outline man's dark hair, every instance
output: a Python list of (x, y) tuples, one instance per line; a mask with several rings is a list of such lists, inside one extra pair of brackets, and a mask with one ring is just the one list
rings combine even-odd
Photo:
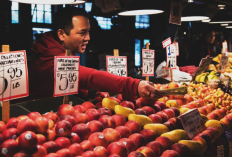
[(74, 27), (72, 21), (72, 17), (75, 16), (83, 16), (87, 18), (88, 18), (88, 14), (87, 13), (83, 8), (80, 8), (69, 6), (61, 9), (60, 9), (56, 12), (53, 26), (54, 27), (54, 31), (57, 32), (58, 28), (59, 29), (65, 30), (64, 31), (68, 36), (69, 34), (71, 29)]

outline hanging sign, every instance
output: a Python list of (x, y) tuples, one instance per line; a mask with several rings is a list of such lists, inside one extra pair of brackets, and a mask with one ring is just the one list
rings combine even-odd
[(67, 95), (77, 94), (78, 93), (79, 77), (79, 71), (80, 57), (78, 56), (55, 56), (54, 63), (55, 66), (54, 67), (55, 70), (54, 75), (54, 97), (62, 96)]
[(169, 38), (165, 40), (162, 42), (163, 48), (165, 48), (171, 44), (172, 42), (171, 43), (171, 38), (169, 36)]
[(192, 76), (196, 76), (202, 73), (206, 70), (207, 70), (207, 69), (213, 58), (214, 57), (209, 57), (205, 58), (202, 58), (200, 62), (200, 64), (198, 68), (192, 75)]
[(28, 74), (27, 67), (26, 54), (25, 50), (21, 51), (14, 51), (6, 53), (3, 53), (5, 52), (0, 53), (0, 101), (5, 101), (25, 97), (29, 95), (28, 84)]
[(182, 11), (181, 4), (173, 1), (171, 3), (170, 16), (169, 23), (180, 25), (181, 25), (181, 21)]
[(116, 75), (121, 76), (127, 77), (127, 57), (125, 56), (106, 56), (106, 60), (107, 64), (106, 62), (107, 70), (108, 72)]
[(183, 127), (190, 139), (194, 138), (195, 136), (205, 130), (205, 125), (203, 119), (202, 119), (198, 110), (198, 109), (194, 108), (196, 109), (192, 109), (181, 115), (180, 118), (181, 122)]
[(224, 157), (224, 146), (222, 144), (221, 146), (217, 146), (217, 157)]
[(224, 72), (227, 66), (228, 66), (229, 60), (229, 56), (226, 56), (225, 53), (222, 53), (219, 65), (218, 72)]
[(176, 54), (176, 49), (175, 45), (172, 44), (168, 46), (167, 45), (166, 50), (167, 61), (166, 64), (166, 69), (176, 69), (177, 65)]
[(155, 56), (155, 52), (154, 50), (144, 49), (142, 51), (142, 57), (143, 65), (142, 76), (154, 76), (154, 68)]

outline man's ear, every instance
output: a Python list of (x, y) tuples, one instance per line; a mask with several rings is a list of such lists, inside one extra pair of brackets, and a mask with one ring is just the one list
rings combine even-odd
[(65, 33), (64, 30), (60, 29), (57, 30), (57, 35), (61, 42), (62, 41), (63, 42), (64, 41), (64, 37)]

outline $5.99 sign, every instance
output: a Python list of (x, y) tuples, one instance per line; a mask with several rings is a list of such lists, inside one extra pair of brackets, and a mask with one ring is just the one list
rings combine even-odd
[(154, 50), (144, 49), (142, 51), (142, 57), (143, 65), (142, 76), (154, 76), (154, 66), (155, 56), (155, 52)]
[(55, 77), (54, 84), (54, 97), (67, 95), (76, 94), (78, 93), (79, 75), (79, 67), (80, 57), (78, 56), (55, 56), (55, 60), (54, 61), (55, 66), (54, 79)]
[(5, 101), (19, 98), (28, 96), (29, 95), (28, 84), (27, 62), (26, 59), (26, 52), (24, 51), (12, 51), (14, 52), (4, 53), (0, 53), (0, 101)]
[(110, 73), (120, 76), (124, 76), (127, 77), (127, 57), (125, 56), (106, 56), (107, 67), (107, 71)]

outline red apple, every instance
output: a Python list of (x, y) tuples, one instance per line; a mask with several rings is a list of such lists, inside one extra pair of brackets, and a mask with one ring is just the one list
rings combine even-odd
[(20, 148), (26, 150), (30, 150), (35, 147), (36, 147), (36, 146), (38, 142), (38, 141), (37, 137), (35, 133), (31, 131), (27, 131), (23, 132), (19, 137), (18, 142)]
[(111, 117), (115, 120), (116, 126), (114, 127), (120, 126), (124, 126), (126, 122), (126, 118), (120, 114), (116, 114)]
[(92, 133), (97, 132), (102, 132), (104, 128), (104, 127), (102, 123), (96, 120), (93, 120), (87, 123), (87, 124), (90, 128)]
[(168, 122), (168, 115), (165, 113), (161, 111), (159, 112), (157, 112), (156, 115), (159, 115), (162, 119), (162, 123), (166, 122), (167, 120)]
[(87, 140), (91, 133), (92, 133), (90, 128), (87, 124), (81, 123), (76, 125), (72, 128), (72, 132), (77, 134), (81, 139), (83, 142), (83, 140)]
[(135, 107), (134, 105), (133, 102), (129, 101), (122, 101), (120, 104), (121, 106), (133, 109), (134, 111)]
[(65, 148), (59, 150), (55, 153), (60, 157), (72, 157), (72, 155), (69, 149)]
[(94, 104), (90, 102), (84, 102), (83, 104), (82, 102), (82, 105), (84, 108), (83, 107), (84, 111), (85, 113), (88, 109), (92, 108), (95, 108)]
[(129, 139), (130, 139), (134, 141), (136, 145), (136, 149), (138, 149), (138, 148), (147, 144), (147, 142), (145, 138), (142, 134), (136, 133), (135, 133), (131, 135), (130, 134)]
[(65, 120), (61, 120), (63, 121), (59, 121), (56, 126), (55, 129), (56, 135), (59, 136), (70, 136), (72, 128), (72, 125), (70, 124), (71, 123)]
[(104, 129), (102, 133), (103, 133), (108, 142), (108, 144), (112, 143), (113, 142), (118, 141), (121, 137), (120, 133), (116, 130), (112, 128), (107, 128), (105, 129)]
[(175, 117), (179, 116), (180, 114), (180, 112), (178, 108), (174, 107), (170, 107), (169, 109), (170, 109), (175, 113)]
[(146, 156), (142, 153), (137, 151), (134, 151), (130, 153), (127, 157), (144, 157)]
[(187, 94), (183, 97), (188, 101), (186, 102), (190, 102), (194, 100), (193, 99), (192, 96), (191, 96)]
[(70, 140), (66, 137), (58, 137), (55, 141), (59, 148), (59, 149), (68, 148), (71, 144)]
[(211, 143), (214, 143), (215, 139), (215, 136), (213, 131), (211, 130), (205, 130), (201, 133), (205, 133), (209, 135), (211, 139)]
[(153, 142), (148, 143), (146, 146), (151, 148), (153, 151), (155, 155), (156, 156), (160, 156), (163, 152), (165, 150), (163, 146), (160, 142), (156, 141), (151, 141)]
[(157, 102), (155, 104), (159, 105), (161, 109), (162, 110), (167, 108), (165, 103), (161, 101), (155, 101)]
[(207, 127), (206, 130), (210, 130), (214, 132), (215, 138), (218, 139), (219, 137), (219, 132), (217, 128), (215, 127)]
[(109, 154), (117, 154), (121, 157), (127, 157), (128, 153), (128, 151), (127, 147), (123, 144), (119, 142), (114, 142), (110, 144), (109, 145), (107, 148)]
[(20, 115), (22, 116), (18, 116), (17, 119), (19, 119), (21, 121), (25, 119), (29, 119), (29, 117), (25, 115)]
[(36, 130), (34, 130), (38, 133), (42, 133), (42, 134), (47, 132), (49, 124), (48, 123), (48, 119), (44, 117), (35, 117), (34, 121), (36, 125)]
[(159, 115), (155, 114), (152, 114), (148, 116), (152, 121), (154, 123), (158, 123), (162, 124), (162, 119)]
[(89, 120), (89, 121), (94, 120), (98, 120), (100, 118), (101, 114), (98, 110), (91, 108), (92, 109), (88, 109), (85, 114), (86, 114)]
[(94, 132), (96, 133), (92, 133), (89, 137), (88, 140), (93, 144), (96, 146), (100, 146), (107, 147), (108, 143), (108, 142), (103, 133), (101, 132)]
[(26, 115), (31, 119), (34, 120), (38, 117), (41, 117), (41, 114), (38, 112), (31, 112)]
[(129, 153), (136, 150), (136, 146), (134, 141), (128, 138), (122, 138), (117, 142), (120, 142), (124, 144), (127, 148), (129, 152)]
[(72, 117), (74, 116), (68, 115), (62, 115), (61, 117), (60, 115), (59, 121), (65, 120), (69, 122), (70, 123), (72, 127), (77, 124), (76, 118)]
[(148, 143), (155, 140), (157, 136), (154, 131), (153, 131), (149, 129), (144, 129), (139, 133), (142, 134), (144, 136), (147, 142)]
[(142, 106), (152, 106), (156, 103), (157, 99), (143, 98), (140, 99)]
[(44, 114), (43, 117), (50, 119), (55, 123), (56, 123), (59, 118), (59, 117), (56, 113), (52, 112), (48, 112)]
[(137, 108), (135, 111), (135, 114), (143, 115), (147, 115), (146, 111), (145, 110), (141, 108)]
[(75, 111), (72, 105), (67, 104), (63, 104), (60, 106), (59, 107), (57, 111), (57, 113), (59, 116), (66, 115), (73, 115), (71, 114), (75, 113)]
[(93, 151), (94, 147), (95, 147), (93, 143), (92, 144), (89, 140), (85, 140), (80, 143), (80, 144), (82, 147), (85, 153), (85, 151)]
[(154, 109), (155, 113), (156, 113), (160, 111), (161, 111), (161, 107), (159, 105), (155, 104), (151, 107)]
[(107, 157), (121, 157), (117, 154), (112, 154)]
[(103, 107), (105, 108), (99, 108), (98, 110), (100, 113), (100, 115), (107, 115), (112, 116), (112, 113), (110, 109)]
[(149, 106), (145, 106), (141, 108), (146, 111), (147, 116), (152, 115), (150, 114), (155, 114), (155, 110), (151, 107)]
[(163, 152), (161, 156), (164, 157), (180, 157), (180, 156), (176, 151), (172, 150), (167, 150)]
[(2, 134), (2, 135), (4, 138), (4, 140), (11, 139), (16, 140), (16, 139), (18, 136), (17, 129), (15, 128), (8, 128), (10, 129), (6, 129)]
[(171, 149), (172, 144), (171, 140), (167, 137), (163, 136), (161, 136), (155, 139), (157, 140), (154, 141), (160, 142), (163, 146), (165, 150)]
[(130, 95), (124, 94), (121, 95), (123, 100), (132, 101), (132, 102), (136, 100), (137, 98), (137, 96)]
[(51, 129), (49, 130), (53, 129), (54, 125), (55, 125), (53, 121), (54, 120), (48, 119), (47, 118), (48, 122), (48, 129)]
[(166, 113), (168, 117), (168, 119), (176, 117), (175, 116), (175, 112), (171, 109), (165, 109), (161, 111), (165, 113)]
[(206, 133), (201, 133), (196, 135), (199, 136), (204, 139), (208, 147), (209, 146), (211, 145), (211, 136)]
[(110, 97), (110, 99), (117, 101), (120, 105), (121, 101), (121, 100), (115, 97)]
[(0, 145), (5, 141), (3, 136), (4, 135), (0, 134)]
[(120, 99), (118, 100), (123, 101), (122, 94), (118, 94), (117, 99)]
[(176, 88), (180, 86), (176, 83), (172, 82), (171, 82), (168, 84), (168, 88)]
[(46, 141), (46, 137), (42, 134), (36, 134), (38, 142), (37, 141), (37, 145), (43, 145)]
[(100, 92), (98, 91), (95, 95), (95, 99), (97, 102), (101, 102), (103, 98), (109, 98), (109, 93), (107, 92)]
[(162, 124), (165, 125), (167, 128), (168, 126), (169, 131), (175, 130), (176, 128), (174, 124), (168, 121)]
[(48, 142), (49, 141), (54, 141), (56, 137), (56, 135), (55, 131), (51, 130), (47, 130), (47, 134), (46, 132), (45, 136)]
[(47, 151), (46, 150), (43, 146), (39, 145), (36, 146), (36, 147), (32, 149), (31, 153), (33, 157), (43, 157), (47, 155)]
[(80, 105), (75, 105), (74, 107), (75, 113), (84, 113), (85, 111), (84, 106)]
[(105, 129), (106, 128), (115, 128), (116, 126), (116, 122), (115, 121), (111, 116), (107, 115), (102, 115), (99, 119), (98, 121), (102, 123)]
[(204, 148), (204, 151), (206, 151), (207, 147), (207, 145), (205, 141), (202, 137), (198, 136), (197, 136), (192, 139), (192, 140), (197, 142), (201, 144)]
[(83, 153), (82, 156), (83, 157), (98, 157), (96, 153), (93, 151), (87, 151)]
[(129, 128), (125, 126), (119, 126), (114, 129), (117, 130), (120, 134), (122, 139), (123, 138), (128, 138), (131, 134), (131, 132)]
[(88, 116), (84, 113), (75, 113), (72, 115), (76, 120), (76, 124), (82, 123), (86, 123), (90, 121), (89, 120)]
[(80, 155), (80, 157), (82, 153), (83, 155), (84, 151), (81, 145), (77, 143), (75, 143), (71, 145), (70, 144), (69, 148), (68, 148), (71, 153), (73, 157), (76, 156)]
[(171, 149), (177, 152), (180, 156), (181, 157), (185, 157), (190, 156), (190, 152), (191, 153), (189, 148), (187, 148), (189, 147), (185, 145), (180, 143), (176, 143), (174, 144), (173, 144)]
[(16, 152), (18, 148), (18, 142), (16, 142), (16, 141), (12, 139), (7, 139), (9, 140), (4, 141), (1, 146), (1, 152), (0, 156), (1, 155), (5, 157), (12, 157)]
[(59, 148), (59, 146), (56, 142), (52, 141), (47, 141), (49, 142), (46, 142), (42, 145), (46, 150), (48, 154), (51, 153), (55, 153)]
[(135, 102), (135, 109), (142, 108), (141, 98), (138, 98)]
[[(21, 150), (15, 154), (14, 155), (13, 157), (31, 157), (31, 154), (27, 153), (25, 150)], [(47, 156), (46, 155), (46, 157), (47, 157)], [(55, 157), (55, 156), (54, 155), (54, 157)]]
[(17, 128), (17, 126), (20, 121), (20, 120), (14, 117), (11, 118), (7, 121), (6, 126), (8, 128)]
[(25, 119), (21, 121), (20, 121), (17, 127), (17, 130), (19, 134), (20, 134), (26, 131), (33, 131), (34, 132), (36, 128), (36, 124), (33, 120), (29, 119)]
[(98, 108), (102, 108), (102, 102), (99, 102), (94, 105)]
[(98, 147), (95, 147), (93, 151), (94, 151), (95, 154), (99, 157), (108, 157), (108, 152), (106, 148), (101, 146), (96, 146)]
[(136, 133), (137, 133), (141, 132), (141, 128), (140, 124), (136, 121), (135, 121), (130, 120), (126, 122), (125, 125), (125, 126), (129, 128), (131, 132), (131, 134)]
[[(156, 156), (153, 151), (150, 147), (143, 146), (139, 148), (135, 151), (137, 151), (142, 153), (147, 157), (156, 157)], [(158, 156), (157, 155), (157, 157), (158, 157)]]

